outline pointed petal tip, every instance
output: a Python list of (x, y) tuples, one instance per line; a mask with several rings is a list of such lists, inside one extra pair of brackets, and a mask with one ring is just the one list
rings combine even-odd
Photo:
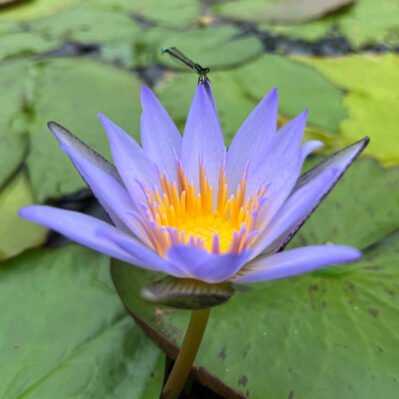
[(47, 122), (47, 124), (50, 131), (58, 138), (60, 134), (67, 132), (69, 131), (61, 125), (56, 122), (52, 121)]
[(67, 129), (58, 123), (53, 121), (49, 121), (47, 124), (48, 127), (51, 132), (56, 138), (59, 141), (61, 148), (64, 148), (67, 144), (71, 137), (75, 136)]
[(362, 150), (369, 144), (370, 140), (371, 139), (367, 136), (365, 136), (365, 137), (361, 139), (355, 143), (353, 144), (359, 144), (357, 145), (361, 146)]
[(54, 127), (55, 129), (58, 125), (59, 126), (56, 122), (52, 121), (48, 121), (47, 124), (48, 127), (51, 131)]
[(104, 127), (108, 124), (113, 124), (113, 122), (105, 115), (99, 112), (96, 113), (96, 114), (100, 122)]
[(306, 125), (306, 124), (308, 117), (309, 111), (310, 110), (306, 109), (304, 111), (297, 115), (289, 121), (287, 122), (287, 126), (289, 122), (290, 123), (300, 124)]
[(141, 88), (141, 94), (140, 92), (141, 98), (141, 102), (142, 104), (150, 100), (155, 97), (156, 97), (152, 90), (148, 87), (144, 85)]
[(273, 87), (267, 95), (268, 96), (278, 97), (279, 91), (278, 93), (278, 89), (279, 88), (275, 87), (274, 88)]

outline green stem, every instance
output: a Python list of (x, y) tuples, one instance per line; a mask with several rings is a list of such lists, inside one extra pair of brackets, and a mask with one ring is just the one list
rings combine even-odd
[(179, 352), (171, 372), (164, 387), (162, 394), (162, 399), (177, 399), (179, 396), (183, 388), (187, 378), (190, 372), (203, 337), (209, 317), (210, 309), (206, 308), (204, 309), (196, 310), (192, 311), (191, 317), (187, 331), (181, 348)]

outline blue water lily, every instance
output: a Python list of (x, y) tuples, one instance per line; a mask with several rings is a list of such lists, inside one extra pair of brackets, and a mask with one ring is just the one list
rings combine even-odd
[(306, 272), (330, 265), (358, 260), (362, 254), (356, 249), (348, 246), (330, 244), (301, 247), (281, 252), (287, 243), (336, 183), (348, 167), (364, 148), (369, 140), (364, 139), (339, 152), (301, 176), (301, 171), (305, 158), (323, 144), (318, 141), (302, 142), (307, 116), (304, 112), (277, 130), (277, 90), (272, 90), (256, 107), (239, 130), (228, 149), (225, 145), (217, 114), (210, 83), (207, 81), (198, 85), (182, 136), (160, 102), (148, 88), (142, 88), (141, 146), (129, 135), (103, 115), (98, 116), (109, 138), (114, 166), (60, 125), (50, 121), (49, 127), (110, 218), (112, 224), (81, 213), (44, 206), (34, 205), (23, 208), (20, 212), (22, 217), (42, 224), (85, 246), (136, 266), (182, 278), (192, 278), (211, 283), (226, 281), (248, 283), (281, 278)]

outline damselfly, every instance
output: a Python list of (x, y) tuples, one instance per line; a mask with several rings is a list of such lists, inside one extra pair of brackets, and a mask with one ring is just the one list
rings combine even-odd
[(199, 64), (194, 62), (187, 57), (175, 47), (171, 47), (169, 48), (163, 48), (162, 50), (162, 54), (168, 53), (170, 56), (178, 60), (190, 68), (194, 71), (199, 75), (198, 82), (198, 83), (202, 82), (202, 83), (208, 80), (207, 74), (211, 71), (209, 67), (203, 67)]

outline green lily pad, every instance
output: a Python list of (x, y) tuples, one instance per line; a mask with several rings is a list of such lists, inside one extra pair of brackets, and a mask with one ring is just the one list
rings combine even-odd
[(59, 398), (87, 398), (144, 399), (158, 397), (162, 384), (164, 362), (162, 354), (145, 336), (126, 314), (110, 283), (108, 267), (109, 259), (86, 249), (71, 245), (60, 249), (34, 250), (1, 264), (0, 269), (0, 309), (3, 321), (0, 336), (2, 347), (2, 359), (7, 366), (0, 369), (0, 396), (5, 399), (28, 397), (32, 399)]
[(82, 43), (99, 43), (123, 37), (135, 36), (140, 33), (140, 29), (132, 19), (126, 14), (94, 8), (91, 3), (83, 3), (52, 16), (35, 21), (31, 25), (31, 29), (49, 38), (56, 39), (60, 41), (76, 41)]
[[(309, 119), (309, 124), (315, 128), (315, 132), (309, 132), (308, 138), (335, 140), (336, 135), (322, 132), (334, 133), (338, 129), (340, 121), (346, 116), (346, 112), (342, 105), (343, 92), (314, 68), (305, 66), (296, 61), (276, 55), (264, 55), (254, 61), (232, 70), (211, 72), (209, 76), (212, 84), (221, 123), (227, 142), (231, 141), (240, 125), (259, 101), (274, 87), (279, 87), (279, 112), (287, 119), (295, 116), (307, 108), (310, 110)], [(170, 79), (161, 81), (155, 88), (163, 103), (179, 126), (183, 126), (197, 81), (196, 75), (192, 72), (175, 76)]]
[(276, 55), (266, 55), (261, 58), (234, 71), (235, 77), (245, 92), (257, 100), (262, 98), (271, 88), (275, 87), (279, 88), (279, 109), (285, 116), (292, 117), (302, 112), (305, 108), (309, 108), (309, 122), (315, 126), (333, 133), (347, 113), (341, 104), (344, 93), (314, 68), (307, 68), (294, 60)]
[(163, 38), (169, 35), (173, 32), (173, 29), (158, 26), (154, 26), (149, 29), (144, 29), (137, 35), (132, 35), (114, 40), (105, 42), (100, 49), (100, 55), (103, 60), (121, 65), (122, 65), (126, 68), (139, 67), (144, 67), (156, 63), (159, 55), (163, 46)]
[[(344, 399), (381, 397), (395, 399), (397, 395), (397, 384), (396, 333), (399, 326), (396, 315), (399, 305), (397, 298), (397, 264), (398, 236), (391, 239), (368, 251), (363, 261), (339, 275), (332, 275), (319, 273), (286, 280), (254, 285), (233, 297), (229, 303), (213, 310), (206, 335), (193, 373), (200, 381), (217, 390), (220, 385), (219, 379), (232, 388), (229, 393), (224, 386), (225, 398), (239, 397), (235, 392), (245, 393), (255, 399), (270, 397), (281, 399), (292, 397), (320, 398), (320, 392), (326, 397), (339, 397)], [(165, 309), (157, 309), (146, 304), (140, 299), (136, 290), (151, 279), (128, 265), (115, 264), (113, 268), (114, 279), (127, 307), (135, 316), (144, 319), (141, 325), (162, 345), (164, 339), (176, 346), (180, 346), (187, 321), (187, 312), (172, 312)], [(176, 351), (169, 349), (169, 355), (173, 356)]]
[(29, 62), (25, 60), (16, 60), (11, 62), (4, 62), (0, 67), (0, 91), (2, 95), (0, 98), (0, 136), (6, 136), (23, 134), (26, 130), (26, 121), (29, 115), (29, 103), (31, 99), (32, 89), (31, 83), (34, 77)]
[(135, 0), (131, 2), (130, 10), (135, 14), (158, 24), (163, 24), (166, 26), (180, 26), (183, 24), (189, 24), (195, 22), (198, 18), (200, 14), (200, 3), (196, 1), (176, 0), (172, 2), (161, 2), (158, 0), (148, 0), (144, 1), (140, 0)]
[(0, 98), (0, 190), (14, 173), (25, 158), (28, 148), (28, 142), (26, 133), (27, 113), (26, 102), (29, 101), (29, 85), (30, 77), (29, 64), (25, 61), (15, 61), (11, 62), (5, 62), (0, 68), (0, 91), (3, 95)]
[(194, 23), (200, 14), (200, 3), (196, 1), (176, 0), (172, 2), (164, 2), (157, 0), (94, 0), (94, 4), (98, 7), (108, 10), (115, 10), (126, 11), (145, 20), (155, 24), (173, 27), (181, 27), (182, 24)]
[(0, 9), (4, 7), (10, 7), (8, 6), (19, 4), (25, 1), (25, 2), (30, 0), (0, 0)]
[(31, 146), (27, 162), (29, 173), (37, 199), (41, 202), (48, 198), (53, 198), (65, 193), (71, 193), (86, 186), (69, 159), (59, 148), (57, 141), (47, 128), (47, 121), (53, 120), (62, 124), (99, 152), (110, 158), (109, 144), (104, 131), (96, 115), (97, 111), (105, 114), (127, 131), (138, 137), (141, 108), (139, 104), (140, 86), (138, 80), (134, 75), (111, 66), (82, 59), (62, 59), (36, 64), (37, 75), (35, 83), (36, 88), (35, 99), (33, 105), (35, 110), (34, 118), (29, 127)]
[(162, 37), (158, 45), (154, 46), (154, 51), (157, 56), (157, 61), (172, 68), (187, 70), (188, 67), (172, 58), (167, 54), (162, 55), (160, 50), (164, 47), (176, 47), (191, 59), (205, 67), (209, 67), (212, 69), (229, 68), (243, 64), (260, 55), (263, 51), (263, 45), (257, 38), (252, 35), (243, 36), (240, 29), (231, 26), (215, 26), (186, 31), (183, 36), (180, 31)]
[(20, 135), (13, 136), (13, 135), (5, 136), (7, 135), (0, 135), (0, 191), (6, 183), (17, 169), (22, 162), (26, 155), (27, 149), (27, 137)]
[[(363, 160), (356, 163), (341, 184), (340, 191), (334, 193), (312, 217), (302, 231), (297, 243), (310, 245), (328, 239), (338, 243), (358, 243), (365, 247), (363, 260), (355, 264), (337, 267), (288, 279), (239, 287), (228, 303), (212, 310), (209, 325), (193, 371), (195, 377), (227, 398), (240, 398), (238, 392), (246, 394), (253, 399), (274, 398), (278, 399), (295, 398), (319, 399), (320, 397), (350, 399), (356, 398), (371, 399), (378, 397), (396, 399), (398, 387), (396, 356), (399, 302), (397, 293), (399, 289), (398, 266), (399, 235), (391, 232), (398, 218), (389, 211), (397, 212), (390, 201), (381, 205), (381, 186), (397, 185), (391, 196), (398, 202), (398, 170), (382, 171), (374, 161)], [(174, 356), (182, 341), (188, 318), (188, 312), (156, 307), (141, 298), (140, 288), (157, 278), (154, 274), (114, 261), (112, 267), (113, 280), (124, 304), (141, 325), (170, 356)], [(371, 239), (360, 233), (360, 224), (365, 231), (370, 231)], [(327, 211), (332, 213), (332, 217), (326, 218)], [(363, 179), (358, 186), (356, 179)], [(364, 218), (371, 219), (363, 224)], [(363, 197), (361, 203), (356, 199)], [(362, 213), (362, 219), (356, 219)]]
[(307, 40), (317, 40), (324, 36), (333, 28), (337, 28), (356, 49), (368, 44), (377, 44), (382, 43), (386, 45), (395, 46), (399, 43), (399, 3), (395, 0), (383, 0), (379, 1), (369, 0), (356, 1), (354, 5), (339, 13), (327, 16), (321, 19), (304, 24), (277, 25), (264, 24), (260, 27), (276, 33), (285, 35), (294, 38), (301, 38)]
[[(399, 168), (393, 168), (383, 169), (375, 160), (364, 159), (353, 164), (339, 183), (329, 195), (325, 201), (299, 232), (292, 246), (310, 245), (314, 243), (342, 243), (364, 249), (379, 241), (396, 230), (399, 226)], [(382, 198), (380, 193), (389, 191), (389, 195)], [(317, 161), (321, 161), (321, 158), (317, 157)]]
[(5, 35), (0, 36), (0, 61), (5, 60), (11, 58), (23, 57), (27, 57), (41, 53), (48, 50), (55, 45), (54, 43), (42, 37), (37, 35), (30, 32), (12, 32)]
[(61, 2), (56, 0), (35, 0), (33, 1), (24, 2), (13, 7), (8, 7), (0, 10), (0, 22), (14, 22), (27, 21), (47, 16), (52, 15), (64, 9), (72, 6), (80, 2), (82, 0), (65, 0)]
[(214, 7), (215, 12), (225, 17), (254, 22), (297, 22), (310, 20), (319, 18), (330, 13), (352, 4), (355, 0), (326, 0), (322, 1), (312, 0), (302, 0), (300, 3), (295, 0), (284, 0), (280, 1), (272, 0), (252, 0), (244, 2), (233, 1), (229, 0), (215, 6)]
[(28, 180), (23, 173), (15, 177), (0, 193), (0, 260), (14, 256), (20, 253), (26, 249), (40, 245), (45, 241), (47, 233), (47, 229), (39, 225), (30, 223), (19, 217), (18, 212), (21, 207), (31, 204), (34, 200), (31, 188)]
[(348, 116), (341, 121), (339, 138), (335, 146), (342, 146), (354, 141), (366, 135), (371, 138), (371, 144), (364, 152), (374, 157), (386, 165), (399, 165), (399, 147), (392, 143), (397, 143), (398, 137), (399, 115), (398, 116), (399, 100), (393, 87), (399, 87), (399, 56), (392, 54), (380, 55), (356, 55), (331, 59), (301, 58), (302, 63), (313, 66), (334, 84), (345, 90), (346, 94), (343, 100), (343, 104), (347, 110)]

